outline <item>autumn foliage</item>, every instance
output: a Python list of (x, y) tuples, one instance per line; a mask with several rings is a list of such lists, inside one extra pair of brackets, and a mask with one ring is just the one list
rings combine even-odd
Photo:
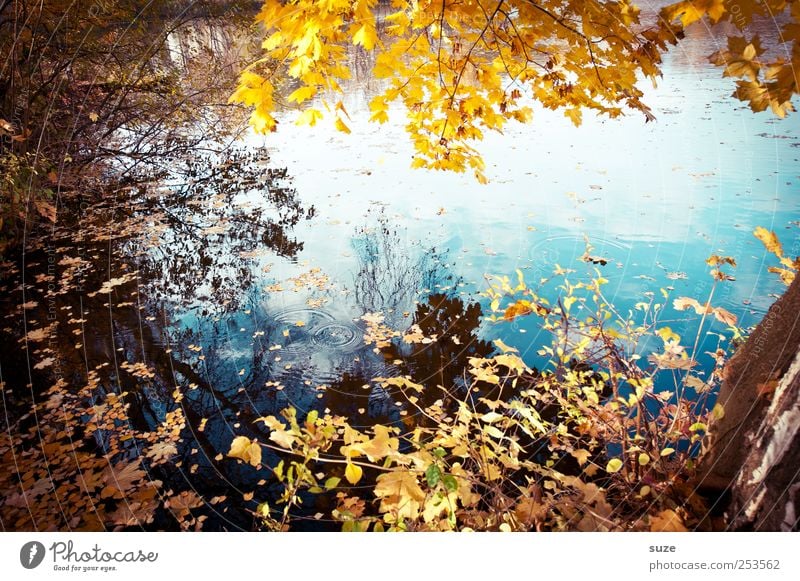
[[(261, 503), (256, 511), (267, 529), (289, 530), (293, 512), (310, 499), (303, 494), (336, 496), (332, 516), (345, 531), (566, 530), (601, 531), (628, 530), (680, 531), (711, 528), (706, 505), (691, 482), (697, 455), (709, 431), (708, 423), (725, 414), (721, 406), (709, 406), (709, 396), (718, 385), (730, 345), (721, 341), (715, 351), (700, 354), (696, 336), (687, 343), (660, 320), (669, 317), (670, 288), (621, 316), (603, 294), (604, 279), (597, 270), (588, 281), (572, 281), (575, 271), (557, 266), (552, 278), (536, 281), (536, 287), (559, 281), (559, 300), (553, 304), (526, 283), (520, 270), (513, 282), (507, 277), (490, 277), (487, 293), (496, 325), (521, 316), (536, 316), (553, 341), (539, 352), (549, 360), (545, 370), (530, 369), (515, 350), (497, 339), (495, 356), (470, 358), (463, 385), (439, 385), (409, 376), (372, 379), (379, 385), (396, 390), (405, 418), (401, 425), (376, 425), (366, 429), (354, 427), (346, 417), (313, 411), (301, 418), (294, 407), (258, 420), (269, 431), (268, 441), (260, 442), (236, 436), (228, 455), (249, 464), (260, 461), (259, 445), (281, 454), (273, 475), (285, 488), (276, 505)], [(727, 325), (732, 339), (742, 336), (735, 316), (711, 304), (713, 291), (704, 305), (685, 297), (674, 298), (672, 308), (679, 311), (697, 303), (704, 315), (696, 335), (703, 333), (707, 313)], [(384, 348), (392, 341), (422, 342), (425, 338), (416, 333), (393, 333), (375, 313), (365, 339)], [(731, 258), (714, 256), (709, 259), (716, 287), (733, 279), (720, 271), (736, 265)], [(641, 348), (654, 338), (662, 346), (640, 363)], [(713, 362), (707, 374), (700, 365), (701, 356)]]
[(712, 62), (724, 68), (724, 75), (737, 78), (735, 96), (749, 103), (754, 112), (770, 109), (781, 118), (792, 109), (791, 98), (799, 90), (794, 68), (800, 56), (800, 2), (781, 0), (730, 2), (723, 0), (686, 0), (665, 7), (657, 17), (644, 21), (635, 2), (596, 0), (513, 0), (485, 1), (392, 0), (388, 5), (374, 0), (268, 0), (257, 18), (265, 29), (264, 56), (243, 72), (232, 100), (254, 107), (250, 122), (258, 132), (276, 131), (275, 111), (280, 88), (288, 86), (286, 101), (301, 108), (297, 123), (315, 125), (327, 112), (338, 130), (349, 133), (349, 115), (339, 98), (342, 82), (351, 76), (344, 54), (353, 45), (371, 55), (372, 76), (383, 81), (383, 89), (370, 103), (371, 121), (386, 123), (394, 102), (400, 104), (415, 151), (412, 166), (461, 171), (472, 169), (479, 180), (485, 181), (483, 160), (475, 147), (487, 131), (501, 131), (509, 121), (530, 122), (533, 100), (550, 109), (559, 109), (578, 126), (586, 109), (613, 118), (629, 111), (642, 113), (647, 121), (655, 118), (642, 99), (641, 81), (657, 82), (664, 52), (683, 37), (684, 27), (729, 22), (742, 31), (758, 19), (788, 14), (787, 22), (767, 43), (786, 46), (793, 58), (770, 58), (757, 35), (730, 37), (727, 48), (709, 56)]

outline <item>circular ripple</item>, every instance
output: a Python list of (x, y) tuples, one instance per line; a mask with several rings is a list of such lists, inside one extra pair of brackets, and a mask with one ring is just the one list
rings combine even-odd
[(311, 353), (315, 347), (313, 343), (313, 336), (316, 329), (332, 323), (335, 317), (323, 311), (306, 307), (296, 307), (285, 309), (273, 315), (273, 320), (279, 326), (289, 330), (289, 336), (280, 338), (283, 345), (282, 354), (287, 355), (301, 355)]
[(360, 346), (360, 335), (357, 329), (353, 326), (337, 322), (333, 322), (320, 326), (313, 331), (312, 340), (317, 346), (337, 350), (347, 350), (351, 348)]
[(311, 353), (315, 351), (323, 350), (342, 353), (349, 353), (357, 350), (363, 346), (362, 340), (363, 332), (353, 323), (346, 321), (337, 321), (333, 315), (325, 311), (302, 306), (285, 309), (273, 315), (273, 320), (280, 326), (289, 330), (289, 336), (284, 340), (283, 353), (295, 355)]
[(326, 322), (334, 321), (334, 317), (330, 314), (324, 311), (307, 307), (295, 307), (285, 309), (274, 314), (273, 318), (276, 322), (293, 325), (300, 321), (307, 327), (312, 328), (320, 325)]

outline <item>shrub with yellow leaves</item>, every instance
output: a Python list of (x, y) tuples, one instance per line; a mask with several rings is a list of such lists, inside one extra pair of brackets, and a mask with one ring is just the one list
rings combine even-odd
[[(409, 377), (374, 379), (378, 383), (395, 385), (403, 407), (413, 412), (401, 424), (355, 428), (347, 418), (313, 411), (301, 422), (294, 407), (281, 412), (285, 422), (272, 416), (261, 420), (271, 429), (268, 447), (284, 458), (274, 471), (284, 486), (282, 519), (264, 513), (267, 528), (289, 529), (292, 507), (302, 503), (301, 491), (328, 495), (336, 507), (329, 513), (347, 531), (581, 530), (586, 531), (643, 530), (683, 530), (709, 526), (703, 501), (690, 485), (695, 462), (707, 434), (709, 417), (724, 413), (720, 406), (710, 407), (708, 398), (718, 383), (727, 352), (721, 348), (712, 354), (713, 371), (704, 377), (697, 370), (697, 340), (691, 349), (660, 319), (669, 301), (669, 290), (662, 289), (663, 303), (651, 298), (623, 317), (602, 294), (606, 281), (595, 268), (589, 279), (573, 283), (571, 270), (556, 267), (561, 295), (554, 305), (529, 286), (520, 270), (514, 283), (507, 277), (488, 277), (492, 319), (499, 325), (515, 316), (537, 316), (553, 340), (539, 354), (550, 359), (542, 371), (528, 367), (515, 349), (498, 340), (494, 357), (470, 357), (463, 387), (428, 386)], [(676, 299), (676, 308), (692, 307), (701, 316), (699, 338), (707, 314), (734, 326), (733, 315), (720, 313), (707, 301)], [(715, 285), (733, 280), (720, 269), (736, 265), (731, 258), (714, 256), (709, 260)], [(643, 365), (638, 354), (653, 337), (664, 345)], [(523, 312), (513, 306), (522, 303), (533, 306)], [(422, 397), (431, 389), (438, 390), (438, 397)], [(667, 380), (674, 388), (662, 388)]]

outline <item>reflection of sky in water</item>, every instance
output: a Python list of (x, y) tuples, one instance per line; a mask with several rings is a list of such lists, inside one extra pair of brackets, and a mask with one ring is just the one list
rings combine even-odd
[[(717, 288), (715, 303), (735, 312), (745, 326), (757, 321), (782, 287), (766, 268), (772, 261), (751, 233), (758, 224), (777, 231), (788, 254), (800, 254), (800, 239), (790, 221), (798, 219), (798, 115), (779, 122), (768, 113), (756, 115), (728, 96), (734, 86), (701, 58), (714, 50), (711, 39), (692, 39), (691, 53), (676, 51), (668, 60), (660, 87), (648, 90), (646, 100), (659, 118), (646, 126), (639, 115), (612, 121), (588, 116), (578, 129), (559, 113), (537, 109), (532, 126), (509, 125), (504, 135), (489, 135), (480, 147), (487, 162), (489, 185), (481, 186), (471, 176), (408, 169), (412, 150), (403, 131), (401, 112), (396, 111), (390, 123), (380, 126), (366, 122), (363, 93), (345, 97), (352, 116), (352, 135), (339, 134), (325, 124), (312, 128), (293, 126), (294, 113), (285, 114), (278, 134), (251, 138), (252, 143), (267, 144), (275, 164), (288, 167), (303, 203), (316, 206), (317, 217), (296, 227), (295, 235), (306, 244), (299, 257), (320, 267), (346, 289), (357, 271), (353, 239), (355, 228), (369, 222), (365, 211), (379, 201), (406, 244), (448, 250), (449, 270), (467, 283), (460, 291), (470, 293), (484, 288), (483, 274), (511, 274), (520, 267), (530, 281), (550, 272), (554, 263), (586, 272), (578, 258), (584, 251), (583, 234), (610, 263), (601, 270), (610, 283), (604, 291), (622, 313), (642, 298), (642, 293), (673, 285), (675, 296), (707, 297), (711, 282), (704, 260), (713, 252), (737, 258), (736, 282)], [(517, 325), (501, 324), (483, 331), (489, 337), (500, 336), (526, 352), (533, 336), (519, 333)], [(665, 317), (676, 330), (694, 336), (693, 319), (668, 307)], [(535, 334), (535, 319), (518, 321), (521, 328)], [(347, 312), (347, 293), (333, 300)], [(362, 314), (353, 306), (352, 317)]]

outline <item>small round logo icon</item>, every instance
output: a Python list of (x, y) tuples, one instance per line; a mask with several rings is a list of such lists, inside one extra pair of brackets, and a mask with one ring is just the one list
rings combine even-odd
[(20, 551), (20, 561), (23, 567), (27, 569), (33, 569), (39, 566), (42, 562), (45, 556), (45, 548), (43, 544), (37, 541), (32, 541), (24, 544)]

